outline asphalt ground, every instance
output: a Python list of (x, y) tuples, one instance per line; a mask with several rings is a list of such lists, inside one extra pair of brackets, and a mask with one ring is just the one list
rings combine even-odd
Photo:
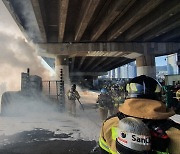
[(39, 129), (35, 129), (31, 131), (26, 131), (15, 134), (14, 135), (6, 136), (1, 135), (0, 138), (1, 142), (0, 147), (0, 154), (97, 154), (99, 153), (98, 148), (97, 142), (95, 141), (73, 140), (75, 141), (69, 140), (65, 140), (69, 138), (71, 134), (53, 134), (55, 133), (47, 130)]

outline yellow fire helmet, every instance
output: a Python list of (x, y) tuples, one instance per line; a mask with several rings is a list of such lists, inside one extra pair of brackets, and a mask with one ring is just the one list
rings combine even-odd
[(131, 80), (126, 86), (126, 91), (127, 89), (128, 94), (127, 98), (144, 98), (156, 100), (159, 100), (161, 96), (161, 87), (160, 83), (153, 78), (152, 78), (148, 76), (142, 75), (137, 77), (136, 77)]

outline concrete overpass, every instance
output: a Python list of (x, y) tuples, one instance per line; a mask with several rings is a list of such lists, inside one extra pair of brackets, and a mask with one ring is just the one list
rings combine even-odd
[(125, 64), (134, 60), (137, 62), (137, 73), (140, 74), (155, 75), (155, 61), (154, 57), (162, 55), (180, 52), (180, 0), (94, 0), (2, 0), (26, 37), (43, 49), (38, 53), (43, 57), (55, 57), (57, 72), (61, 68), (65, 69), (65, 74), (71, 77), (84, 76), (94, 77), (101, 75), (105, 72)]

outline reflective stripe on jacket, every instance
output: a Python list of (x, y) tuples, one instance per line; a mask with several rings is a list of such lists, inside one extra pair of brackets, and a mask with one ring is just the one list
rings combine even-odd
[(118, 117), (114, 117), (112, 118), (111, 118), (104, 122), (102, 127), (101, 130), (99, 141), (99, 146), (106, 151), (110, 153), (114, 154), (118, 153), (116, 151), (116, 145), (115, 147), (116, 142), (117, 132), (118, 121), (119, 121)]
[[(99, 140), (99, 144), (101, 148), (110, 153), (115, 154), (118, 152), (114, 151), (111, 149), (109, 147), (103, 138), (104, 137), (100, 137)], [(117, 128), (113, 127), (111, 128), (112, 136), (112, 140), (116, 141), (116, 139), (118, 135)]]
[(100, 137), (99, 140), (99, 146), (106, 151), (110, 153), (111, 153), (111, 151), (109, 147), (102, 137)]

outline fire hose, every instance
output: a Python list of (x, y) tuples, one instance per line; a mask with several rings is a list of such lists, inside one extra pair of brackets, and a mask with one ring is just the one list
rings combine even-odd
[(84, 110), (83, 104), (81, 103), (79, 99), (77, 99), (82, 109)]

